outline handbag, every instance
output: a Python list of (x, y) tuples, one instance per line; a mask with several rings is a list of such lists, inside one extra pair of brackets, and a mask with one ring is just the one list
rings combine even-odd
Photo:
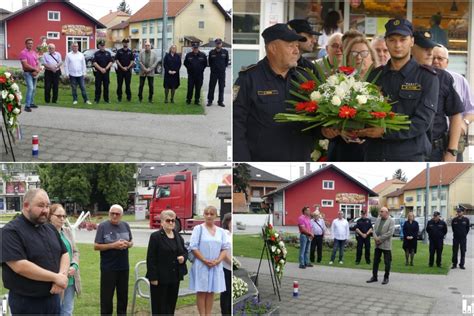
[[(194, 262), (196, 258), (193, 252), (190, 248), (190, 243), (187, 248), (188, 252), (188, 259), (191, 263), (195, 263)], [(198, 241), (198, 245), (200, 245), (200, 243), (202, 232), (202, 225), (199, 225), (200, 229), (199, 239)]]

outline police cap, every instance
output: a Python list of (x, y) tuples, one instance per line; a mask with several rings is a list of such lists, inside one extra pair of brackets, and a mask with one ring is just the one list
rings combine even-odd
[(432, 37), (430, 32), (426, 31), (417, 31), (413, 33), (414, 39), (414, 43), (419, 46), (423, 48), (433, 48), (440, 45), (435, 42), (431, 39)]
[(191, 46), (193, 47), (191, 48), (199, 48), (199, 43), (197, 42), (192, 42)]
[(99, 46), (105, 46), (105, 41), (103, 40), (99, 40), (97, 44)]
[(286, 23), (291, 27), (298, 33), (307, 33), (313, 35), (322, 35), (322, 33), (314, 31), (308, 21), (304, 19), (294, 19)]
[(122, 43), (129, 43), (129, 39), (128, 38), (124, 38), (122, 41)]
[(435, 211), (433, 214), (433, 216), (440, 216), (440, 212), (439, 211)]
[(265, 29), (261, 34), (264, 39), (266, 45), (267, 44), (275, 40), (281, 40), (289, 42), (296, 41), (300, 41), (305, 42), (306, 38), (297, 34), (292, 28), (292, 27), (287, 24), (281, 23), (277, 23)]
[(222, 43), (222, 39), (221, 38), (217, 38), (214, 40), (215, 44), (221, 44)]
[(387, 37), (393, 34), (398, 34), (404, 36), (413, 36), (413, 27), (411, 22), (405, 19), (391, 19), (385, 24), (386, 34), (385, 32), (385, 37)]

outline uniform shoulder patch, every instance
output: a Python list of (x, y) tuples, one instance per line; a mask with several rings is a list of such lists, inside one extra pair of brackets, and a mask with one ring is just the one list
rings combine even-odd
[(240, 71), (241, 72), (245, 72), (257, 66), (257, 64), (253, 64), (251, 65), (242, 67)]
[(435, 75), (437, 75), (437, 71), (431, 66), (425, 65), (420, 65), (420, 68), (426, 70), (432, 74)]

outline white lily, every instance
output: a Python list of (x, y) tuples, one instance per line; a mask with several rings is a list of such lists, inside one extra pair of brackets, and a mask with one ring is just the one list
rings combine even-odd
[(11, 77), (11, 73), (9, 72), (5, 72), (4, 74), (7, 79), (9, 79)]
[(329, 140), (327, 139), (322, 139), (324, 140), (319, 140), (319, 144), (323, 150), (328, 150), (328, 148)]
[(4, 90), (1, 92), (2, 99), (6, 99), (8, 95), (8, 91)]
[(336, 106), (340, 106), (341, 104), (341, 99), (336, 95), (332, 97), (331, 102), (332, 104)]
[(19, 92), (20, 90), (19, 91), (19, 86), (15, 83), (13, 83), (11, 87), (15, 92)]
[(362, 104), (366, 104), (367, 102), (367, 96), (363, 95), (358, 95), (356, 98), (357, 102), (362, 105)]
[(276, 250), (276, 246), (272, 246), (271, 249), (271, 250), (273, 254)]
[(8, 97), (9, 100), (13, 100), (14, 99), (14, 95), (13, 94), (9, 94)]
[(15, 108), (15, 110), (14, 108), (12, 112), (15, 114), (19, 114), (20, 113), (20, 109), (19, 108)]
[(339, 81), (337, 76), (335, 75), (330, 75), (332, 76), (328, 77), (327, 82), (328, 83), (333, 86), (337, 85)]
[(311, 100), (314, 101), (319, 101), (321, 98), (321, 93), (318, 91), (313, 91), (310, 95)]

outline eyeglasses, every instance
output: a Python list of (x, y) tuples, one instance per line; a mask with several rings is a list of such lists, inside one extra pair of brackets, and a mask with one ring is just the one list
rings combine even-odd
[(175, 223), (176, 220), (174, 219), (166, 219), (165, 222), (168, 223)]
[(354, 57), (355, 59), (358, 56), (362, 57), (360, 58), (365, 58), (369, 56), (369, 52), (368, 50), (364, 50), (359, 52), (357, 51), (350, 51), (350, 55)]
[(343, 47), (341, 47), (343, 46), (336, 43), (334, 43), (330, 45), (330, 47), (336, 50), (340, 49), (341, 51)]
[(112, 212), (108, 213), (112, 216), (119, 216), (122, 214), (120, 213)]
[(66, 219), (67, 217), (67, 215), (63, 215), (51, 214), (57, 217), (58, 218)]
[(433, 56), (433, 60), (440, 60), (438, 61), (448, 60), (448, 58), (439, 56), (435, 56), (434, 58)]

